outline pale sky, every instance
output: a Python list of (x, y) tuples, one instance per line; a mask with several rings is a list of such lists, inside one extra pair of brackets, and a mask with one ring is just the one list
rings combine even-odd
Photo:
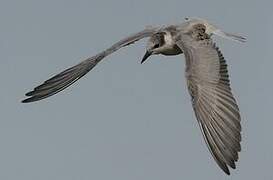
[[(260, 1), (232, 0), (228, 1), (162, 0), (153, 1), (141, 0), (117, 0), (113, 1), (99, 0), (80, 0), (76, 1), (52, 0), (43, 1), (35, 0), (0, 0), (0, 59), (1, 105), (0, 136), (0, 179), (9, 180), (148, 180), (215, 179), (219, 180), (226, 179), (240, 180), (245, 179), (259, 179), (266, 180), (273, 179), (272, 171), (273, 167), (272, 115), (273, 99), (272, 71), (273, 63), (273, 24), (272, 1)], [(188, 16), (202, 17), (209, 20), (226, 31), (241, 34), (247, 37), (247, 43), (238, 43), (214, 37), (227, 61), (233, 93), (238, 102), (242, 117), (242, 148), (236, 170), (231, 170), (231, 177), (225, 175), (215, 162), (207, 149), (193, 112), (184, 77), (185, 60), (183, 55), (170, 57), (158, 56), (151, 57), (144, 65), (139, 64), (145, 52), (146, 40), (141, 41), (108, 57), (78, 82), (61, 93), (45, 100), (30, 104), (20, 103), (25, 93), (55, 74), (108, 47), (125, 36), (141, 30), (146, 26), (180, 23)]]

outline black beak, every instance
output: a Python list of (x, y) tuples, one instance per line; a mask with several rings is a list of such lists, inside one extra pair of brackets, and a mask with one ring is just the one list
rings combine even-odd
[(152, 55), (152, 52), (150, 51), (146, 51), (146, 52), (142, 59), (141, 64), (145, 62), (143, 61), (146, 61), (148, 57)]

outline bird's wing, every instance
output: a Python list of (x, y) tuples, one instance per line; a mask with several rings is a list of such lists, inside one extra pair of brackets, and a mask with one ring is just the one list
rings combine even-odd
[(192, 98), (192, 103), (195, 114), (206, 142), (210, 151), (217, 163), (225, 173), (230, 174), (228, 167), (229, 166), (235, 169), (235, 163), (238, 159), (238, 153), (241, 149), (240, 145), (241, 137), (241, 130), (239, 109), (231, 91), (229, 78), (228, 74), (227, 65), (222, 54), (219, 49), (212, 41), (209, 36), (205, 35), (202, 38), (200, 32), (198, 35), (191, 33), (187, 33), (183, 34), (181, 33), (176, 38), (177, 45), (181, 48), (185, 55), (186, 61), (186, 75), (189, 92)]
[(139, 40), (144, 38), (149, 37), (153, 34), (159, 29), (157, 28), (148, 28), (144, 30), (127, 37), (116, 43), (109, 48), (102, 52), (94, 56), (89, 58), (74, 66), (68, 69), (67, 69), (51, 78), (47, 80), (42, 84), (34, 88), (35, 89), (25, 94), (30, 97), (22, 101), (24, 103), (32, 102), (40, 100), (51, 96), (63, 90), (72, 84), (83, 76), (93, 68), (95, 67), (98, 62), (99, 62), (105, 57), (121, 48), (131, 44)]

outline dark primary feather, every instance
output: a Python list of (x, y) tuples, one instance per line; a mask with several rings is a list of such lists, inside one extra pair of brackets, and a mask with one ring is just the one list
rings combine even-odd
[(72, 84), (83, 76), (96, 66), (96, 64), (102, 60), (105, 57), (123, 47), (131, 44), (143, 38), (148, 37), (155, 33), (156, 32), (158, 28), (149, 28), (132, 35), (116, 43), (112, 46), (104, 51), (98, 54), (97, 55), (87, 59), (76, 65), (62, 72), (47, 80), (42, 84), (34, 88), (34, 90), (27, 93), (26, 92), (26, 96), (31, 96), (21, 102), (25, 103), (32, 102), (40, 100), (51, 96), (63, 90)]
[(24, 100), (21, 102), (25, 103), (37, 101), (48, 97), (53, 95), (63, 90), (67, 87), (69, 86), (79, 79), (92, 69), (104, 56), (99, 54), (99, 55), (89, 58), (81, 63), (66, 70), (62, 72), (47, 80), (42, 84), (34, 88), (34, 90), (27, 93), (26, 92), (26, 96), (31, 96), (31, 97)]
[(216, 162), (226, 174), (230, 174), (228, 167), (229, 166), (234, 169), (236, 168), (235, 163), (238, 159), (238, 153), (241, 149), (240, 143), (241, 139), (241, 130), (239, 109), (231, 91), (229, 78), (228, 74), (227, 65), (221, 52), (215, 45), (210, 38), (202, 38), (197, 40), (192, 36), (188, 34), (183, 34), (177, 38), (177, 44), (184, 52), (186, 59), (186, 75), (189, 92), (192, 98), (192, 105), (201, 130), (207, 145)]

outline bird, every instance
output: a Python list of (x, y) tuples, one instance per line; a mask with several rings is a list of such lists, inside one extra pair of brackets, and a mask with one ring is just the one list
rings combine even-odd
[(41, 100), (49, 97), (63, 90), (81, 78), (97, 65), (102, 59), (123, 47), (130, 45), (141, 39), (148, 38), (146, 52), (141, 61), (141, 65), (152, 55), (163, 55), (170, 56), (184, 54), (185, 58), (185, 72), (186, 82), (190, 96), (194, 113), (209, 151), (220, 168), (228, 175), (230, 175), (230, 168), (236, 169), (235, 163), (238, 161), (238, 154), (241, 150), (241, 119), (238, 105), (232, 93), (226, 61), (222, 53), (212, 38), (213, 34), (231, 40), (239, 42), (246, 42), (246, 38), (240, 35), (225, 32), (205, 19), (193, 17), (187, 17), (183, 23), (154, 27), (148, 27), (119, 41), (111, 46), (107, 49), (85, 60), (74, 66), (67, 69), (45, 81), (31, 91), (25, 94), (28, 98), (24, 99), (21, 103), (28, 103)]

